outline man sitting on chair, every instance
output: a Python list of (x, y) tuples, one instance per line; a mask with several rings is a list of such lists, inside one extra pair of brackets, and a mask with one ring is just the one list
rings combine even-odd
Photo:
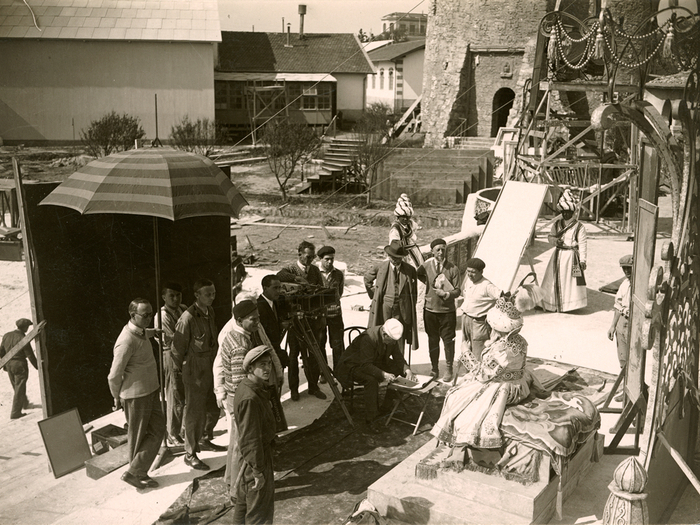
[[(383, 381), (394, 381), (398, 375), (402, 375), (411, 380), (415, 377), (405, 360), (397, 342), (403, 336), (403, 325), (397, 319), (389, 319), (381, 326), (371, 327), (356, 337), (342, 355), (334, 372), (341, 385), (346, 388), (351, 388), (354, 382), (364, 385), (365, 420), (363, 428), (363, 432), (375, 434), (381, 431), (374, 421), (380, 412), (378, 405), (379, 384)], [(391, 399), (388, 392), (381, 410), (390, 409)]]

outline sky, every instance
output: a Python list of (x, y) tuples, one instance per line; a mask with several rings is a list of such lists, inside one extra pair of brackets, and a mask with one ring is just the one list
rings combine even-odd
[(303, 4), (308, 7), (304, 20), (304, 33), (357, 33), (361, 28), (366, 33), (372, 32), (376, 35), (382, 31), (382, 17), (393, 12), (404, 12), (427, 13), (431, 0), (219, 0), (219, 8), (222, 31), (250, 31), (269, 32), (282, 32), (282, 17), (285, 25), (291, 22), (291, 32), (299, 31), (299, 22), (298, 5)]

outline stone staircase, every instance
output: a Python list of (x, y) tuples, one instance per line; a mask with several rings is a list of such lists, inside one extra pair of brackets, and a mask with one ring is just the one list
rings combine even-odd
[(445, 137), (445, 144), (447, 149), (465, 149), (469, 150), (480, 149), (480, 150), (489, 149), (494, 145), (495, 138), (489, 137), (464, 137), (456, 136), (454, 137)]
[(312, 193), (320, 191), (334, 191), (343, 187), (345, 191), (354, 191), (360, 189), (359, 184), (350, 177), (349, 172), (354, 160), (358, 157), (358, 151), (362, 143), (360, 139), (344, 138), (333, 138), (328, 145), (320, 170), (316, 174), (312, 174), (307, 177), (308, 185), (308, 190)]

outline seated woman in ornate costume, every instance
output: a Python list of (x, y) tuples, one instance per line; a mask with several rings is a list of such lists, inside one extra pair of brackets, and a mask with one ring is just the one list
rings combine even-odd
[(523, 325), (522, 311), (529, 309), (537, 303), (529, 296), (533, 289), (519, 288), (515, 296), (502, 295), (487, 315), (487, 321), (493, 330), (480, 361), (467, 353), (460, 358), (467, 369), (467, 374), (447, 392), (441, 415), (431, 432), (439, 440), (451, 446), (466, 446), (482, 449), (500, 448), (504, 441), (500, 427), (506, 406), (517, 404), (529, 396), (531, 387), (542, 389), (538, 381), (525, 367), (527, 355), (527, 341), (518, 333)]

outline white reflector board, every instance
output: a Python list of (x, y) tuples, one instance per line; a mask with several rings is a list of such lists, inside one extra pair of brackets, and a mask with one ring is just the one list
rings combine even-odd
[(510, 290), (520, 265), (521, 258), (524, 253), (536, 224), (539, 213), (548, 189), (548, 185), (513, 181), (508, 181), (503, 187), (490, 215), (474, 255), (485, 262), (484, 276), (500, 289), (506, 291)]

